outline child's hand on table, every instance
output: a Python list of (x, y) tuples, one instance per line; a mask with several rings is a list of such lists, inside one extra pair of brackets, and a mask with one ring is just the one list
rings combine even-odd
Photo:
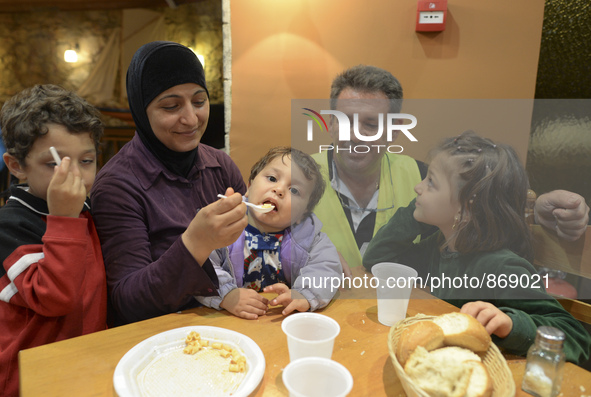
[(235, 288), (226, 295), (220, 304), (221, 307), (238, 317), (255, 320), (260, 316), (266, 314), (269, 302), (268, 299), (262, 296), (256, 291), (252, 289), (240, 288)]
[(270, 301), (270, 306), (284, 306), (283, 315), (287, 315), (293, 312), (294, 310), (302, 312), (308, 311), (310, 309), (310, 305), (306, 298), (298, 292), (289, 288), (288, 286), (282, 283), (277, 283), (264, 288), (263, 292), (267, 293), (271, 292), (277, 294), (277, 297)]
[(501, 338), (508, 336), (512, 329), (513, 324), (510, 317), (495, 306), (490, 303), (481, 301), (476, 301), (474, 302), (469, 302), (463, 305), (460, 312), (471, 315), (479, 321), (486, 329), (489, 334), (494, 334)]

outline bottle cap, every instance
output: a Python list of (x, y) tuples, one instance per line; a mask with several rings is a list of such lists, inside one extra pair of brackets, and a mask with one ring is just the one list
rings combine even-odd
[(545, 344), (550, 347), (557, 348), (561, 347), (565, 339), (565, 335), (564, 332), (554, 327), (548, 326), (540, 326), (537, 330), (536, 338), (536, 342), (540, 342)]

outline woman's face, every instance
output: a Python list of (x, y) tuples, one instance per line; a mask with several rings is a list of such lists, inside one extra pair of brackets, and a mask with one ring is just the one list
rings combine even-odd
[(168, 148), (174, 151), (181, 152), (191, 151), (197, 147), (207, 126), (209, 115), (209, 103), (207, 94), (204, 88), (194, 83), (187, 83), (172, 87), (158, 95), (145, 109), (152, 129), (156, 137)]

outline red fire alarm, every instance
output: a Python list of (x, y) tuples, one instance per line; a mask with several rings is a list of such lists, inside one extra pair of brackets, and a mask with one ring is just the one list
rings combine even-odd
[(445, 30), (446, 17), (447, 13), (447, 0), (418, 0), (418, 4), (416, 26), (416, 32), (437, 32)]

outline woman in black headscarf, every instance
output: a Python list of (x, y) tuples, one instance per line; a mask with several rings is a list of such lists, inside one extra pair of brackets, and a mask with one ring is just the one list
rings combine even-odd
[[(91, 193), (92, 210), (103, 252), (111, 301), (114, 310), (112, 322), (117, 325), (140, 320), (196, 306), (195, 296), (216, 295), (217, 278), (208, 257), (212, 250), (232, 244), (247, 225), (246, 208), (240, 199), (247, 189), (238, 168), (224, 152), (199, 143), (207, 125), (209, 114), (209, 96), (206, 86), (203, 68), (196, 56), (189, 48), (173, 42), (158, 41), (144, 45), (135, 53), (127, 73), (127, 89), (129, 105), (136, 127), (136, 135), (99, 171)], [(217, 200), (218, 193), (225, 193), (228, 199)]]

